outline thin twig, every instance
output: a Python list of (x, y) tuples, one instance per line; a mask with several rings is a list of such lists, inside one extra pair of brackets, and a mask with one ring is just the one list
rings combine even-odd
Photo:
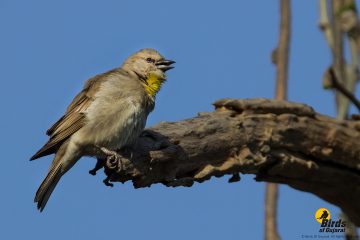
[[(333, 66), (326, 72), (328, 85), (336, 90), (335, 94), (337, 102), (337, 117), (339, 120), (343, 120), (348, 116), (349, 102), (353, 102), (355, 106), (359, 109), (360, 104), (354, 95), (356, 82), (358, 77), (359, 51), (358, 41), (359, 39), (359, 22), (357, 17), (357, 13), (355, 1), (351, 0), (345, 0), (341, 1), (337, 0), (332, 0), (332, 25), (326, 24), (332, 33), (334, 43), (329, 45), (333, 55)], [(343, 52), (343, 33), (346, 33), (345, 41), (347, 41), (351, 56), (351, 63), (346, 65)], [(345, 239), (356, 239), (356, 230), (349, 227), (354, 224), (348, 219), (345, 221), (348, 222), (345, 234)], [(323, 15), (328, 13), (327, 4), (326, 0), (320, 0), (320, 23), (324, 19), (328, 21), (329, 18), (325, 19)], [(328, 38), (325, 33), (326, 39)]]
[[(348, 43), (350, 55), (350, 60), (351, 62), (347, 65), (345, 75), (346, 73), (346, 83), (344, 83), (343, 87), (353, 94), (356, 100), (354, 93), (356, 88), (356, 83), (358, 79), (359, 53), (359, 47), (356, 40), (360, 38), (359, 29), (359, 19), (358, 21), (356, 2), (353, 0), (347, 0), (343, 2), (343, 3), (340, 9), (337, 14), (340, 22), (342, 31), (347, 35), (346, 39)], [(353, 102), (350, 98), (349, 100)]]
[[(353, 0), (348, 0), (344, 2), (340, 16), (341, 26), (343, 31), (347, 33), (347, 39), (349, 47), (351, 58), (351, 64), (349, 64), (346, 70), (347, 80), (347, 85), (345, 89), (350, 89), (349, 93), (353, 96), (353, 100), (348, 97), (354, 104), (360, 111), (359, 106), (359, 102), (355, 96), (356, 83), (358, 79), (359, 54), (360, 46), (359, 47), (360, 34), (359, 19), (358, 21), (356, 2)], [(353, 222), (349, 219), (345, 213), (341, 213), (342, 217), (346, 219), (347, 225), (345, 233), (345, 239), (350, 240), (359, 239), (357, 232), (356, 227)], [(358, 103), (354, 103), (354, 99)]]
[[(279, 40), (277, 48), (273, 52), (273, 61), (276, 66), (276, 81), (275, 98), (278, 100), (287, 100), (288, 63), (289, 53), (290, 33), (291, 21), (290, 0), (280, 0), (280, 25)], [(273, 183), (268, 183), (266, 186), (265, 209), (265, 240), (276, 240), (280, 239), (277, 228), (277, 214), (278, 192), (278, 185)]]
[(341, 218), (346, 222), (345, 235), (345, 239), (348, 240), (359, 240), (359, 235), (358, 237), (356, 225), (352, 222), (344, 212), (343, 211), (340, 215)]
[(265, 239), (268, 240), (276, 240), (280, 239), (277, 228), (277, 214), (278, 192), (278, 184), (272, 183), (268, 183), (266, 184), (265, 201), (265, 219), (266, 217), (265, 224)]
[[(351, 89), (354, 93), (356, 82), (358, 78), (358, 74), (359, 54), (360, 49), (358, 46), (358, 39), (360, 39), (360, 28), (359, 21), (357, 17), (356, 3), (352, 0), (342, 1), (333, 1), (332, 8), (332, 24), (330, 24), (329, 15), (329, 8), (327, 0), (319, 0), (320, 14), (320, 22), (319, 24), (320, 28), (324, 33), (325, 38), (333, 55), (334, 63), (337, 74), (335, 79), (342, 90), (343, 89)], [(347, 66), (344, 63), (342, 45), (342, 31), (347, 33), (348, 38), (347, 38), (351, 56), (351, 65)], [(337, 103), (338, 107), (337, 119), (343, 119), (347, 116), (348, 103), (347, 105), (348, 99), (342, 97), (341, 101)], [(354, 98), (350, 99), (354, 103)], [(335, 27), (337, 28), (335, 32)]]
[(353, 93), (348, 90), (338, 81), (337, 76), (334, 71), (332, 67), (330, 67), (328, 71), (329, 71), (330, 75), (329, 79), (331, 82), (331, 87), (335, 89), (341, 93), (346, 97), (356, 106), (360, 113), (360, 101), (355, 97)]
[(319, 27), (324, 34), (326, 40), (330, 48), (332, 52), (334, 47), (334, 42), (332, 29), (330, 23), (328, 13), (328, 7), (327, 0), (319, 0), (319, 6), (320, 16)]
[[(343, 41), (343, 33), (340, 20), (339, 13), (342, 7), (343, 1), (336, 0), (332, 0), (332, 27), (333, 31), (334, 47), (332, 52), (333, 58), (333, 66), (336, 76), (337, 82), (343, 86), (347, 86), (346, 66), (344, 58)], [(349, 105), (349, 101), (346, 97), (341, 94), (335, 92), (336, 97), (337, 117), (339, 119), (345, 119), (347, 116)]]
[(357, 50), (357, 53), (360, 54), (360, 25), (356, 3), (356, 1), (352, 0), (344, 0), (342, 6), (342, 7), (339, 12), (339, 14), (341, 25), (342, 30), (347, 33), (348, 37), (355, 42)]
[(280, 0), (280, 12), (281, 16), (280, 23), (280, 29), (278, 46), (276, 50), (276, 61), (275, 61), (277, 69), (276, 76), (276, 89), (275, 98), (278, 100), (287, 100), (287, 89), (288, 67), (289, 46), (290, 38), (291, 15), (290, 8), (290, 0)]

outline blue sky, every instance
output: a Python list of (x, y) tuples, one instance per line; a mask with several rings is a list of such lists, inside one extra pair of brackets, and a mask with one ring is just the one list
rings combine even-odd
[[(15, 0), (0, 0), (0, 52), (1, 90), (0, 99), (2, 114), (0, 119), (2, 160), (0, 211), (0, 239), (89, 239), (104, 239), (116, 236), (120, 239), (247, 239), (263, 239), (264, 191), (265, 184), (255, 182), (252, 175), (242, 176), (242, 182), (228, 185), (227, 178), (216, 179), (188, 188), (167, 188), (161, 185), (155, 185), (150, 188), (135, 190), (130, 183), (116, 184), (114, 188), (103, 186), (103, 173), (93, 177), (87, 173), (94, 166), (95, 160), (85, 157), (63, 178), (42, 214), (37, 211), (33, 198), (37, 188), (45, 176), (52, 156), (32, 162), (27, 161), (46, 141), (45, 130), (62, 115), (66, 107), (88, 78), (118, 66), (133, 52), (146, 47), (156, 48), (166, 57), (176, 61), (176, 68), (168, 74), (168, 81), (158, 96), (156, 108), (148, 120), (148, 126), (164, 121), (174, 121), (191, 117), (201, 112), (214, 110), (211, 103), (220, 98), (227, 97), (244, 98), (273, 97), (275, 70), (270, 61), (270, 53), (277, 44), (278, 24), (278, 1), (239, 1), (235, 0), (221, 1), (109, 0), (48, 1), (42, 0), (25, 1)], [(335, 114), (332, 93), (322, 89), (321, 78), (325, 69), (331, 62), (329, 51), (318, 28), (318, 7), (316, 1), (293, 1), (293, 30), (291, 46), (289, 100), (310, 104), (319, 112), (331, 116)], [(340, 212), (337, 208), (310, 194), (296, 191), (286, 186), (280, 186), (279, 230), (283, 239), (300, 239), (301, 234), (316, 234), (320, 225), (313, 218), (316, 208), (325, 207), (335, 216)]]

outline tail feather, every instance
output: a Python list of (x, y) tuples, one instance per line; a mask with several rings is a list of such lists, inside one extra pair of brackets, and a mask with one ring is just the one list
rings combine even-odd
[(36, 193), (34, 200), (37, 204), (37, 208), (42, 212), (46, 205), (51, 195), (60, 179), (65, 172), (65, 168), (67, 168), (63, 163), (63, 158), (67, 149), (68, 143), (69, 142), (66, 142), (62, 144), (58, 150), (50, 167), (50, 169), (46, 177), (41, 184)]
[(54, 145), (56, 146), (50, 146), (47, 144), (45, 144), (42, 148), (33, 155), (30, 159), (30, 161), (32, 161), (39, 158), (55, 153), (58, 147), (58, 146)]
[(62, 166), (60, 162), (58, 165), (52, 166), (48, 174), (40, 186), (36, 193), (35, 197), (34, 202), (37, 202), (37, 208), (42, 212), (45, 207), (47, 202), (60, 179), (62, 175)]

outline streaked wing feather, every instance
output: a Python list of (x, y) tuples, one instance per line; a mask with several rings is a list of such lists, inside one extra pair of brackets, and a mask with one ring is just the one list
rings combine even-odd
[(50, 136), (54, 134), (54, 133), (65, 120), (77, 109), (75, 109), (77, 106), (78, 112), (82, 112), (83, 111), (88, 107), (91, 102), (86, 95), (86, 93), (84, 90), (78, 94), (71, 103), (67, 109), (67, 110), (64, 116), (63, 116), (51, 127), (46, 131), (46, 134)]
[(85, 111), (90, 104), (94, 99), (94, 96), (100, 86), (100, 83), (106, 78), (102, 78), (106, 73), (105, 74), (101, 74), (94, 77), (88, 80), (85, 84), (83, 89), (80, 93), (75, 96), (73, 100), (68, 107), (64, 116), (62, 117), (46, 131), (47, 136), (51, 136), (54, 132), (65, 119), (68, 115), (75, 111), (81, 112)]
[[(102, 82), (106, 81), (107, 77), (115, 72), (119, 72), (119, 69), (115, 69), (106, 73), (98, 75), (88, 80), (85, 84), (83, 89), (73, 100), (70, 104), (66, 111), (65, 115), (60, 118), (52, 127), (47, 130), (46, 134), (50, 136), (49, 141), (30, 159), (33, 160), (56, 152), (63, 142), (67, 140), (70, 136), (84, 126), (85, 122), (85, 112), (91, 104), (95, 98), (95, 96), (100, 87)], [(122, 74), (127, 74), (123, 72)]]
[(67, 117), (65, 117), (55, 130), (54, 134), (50, 137), (49, 141), (30, 159), (32, 160), (51, 154), (56, 152), (56, 151), (64, 141), (66, 141), (71, 135), (77, 131), (84, 125), (85, 121), (85, 116), (83, 113), (79, 113), (73, 112), (73, 114), (72, 114)]

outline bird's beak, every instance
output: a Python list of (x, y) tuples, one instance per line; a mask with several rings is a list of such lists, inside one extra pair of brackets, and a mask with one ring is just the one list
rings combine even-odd
[(157, 62), (156, 63), (157, 68), (163, 71), (164, 72), (165, 72), (175, 67), (171, 66), (171, 65), (175, 63), (175, 61), (169, 60), (161, 60)]

